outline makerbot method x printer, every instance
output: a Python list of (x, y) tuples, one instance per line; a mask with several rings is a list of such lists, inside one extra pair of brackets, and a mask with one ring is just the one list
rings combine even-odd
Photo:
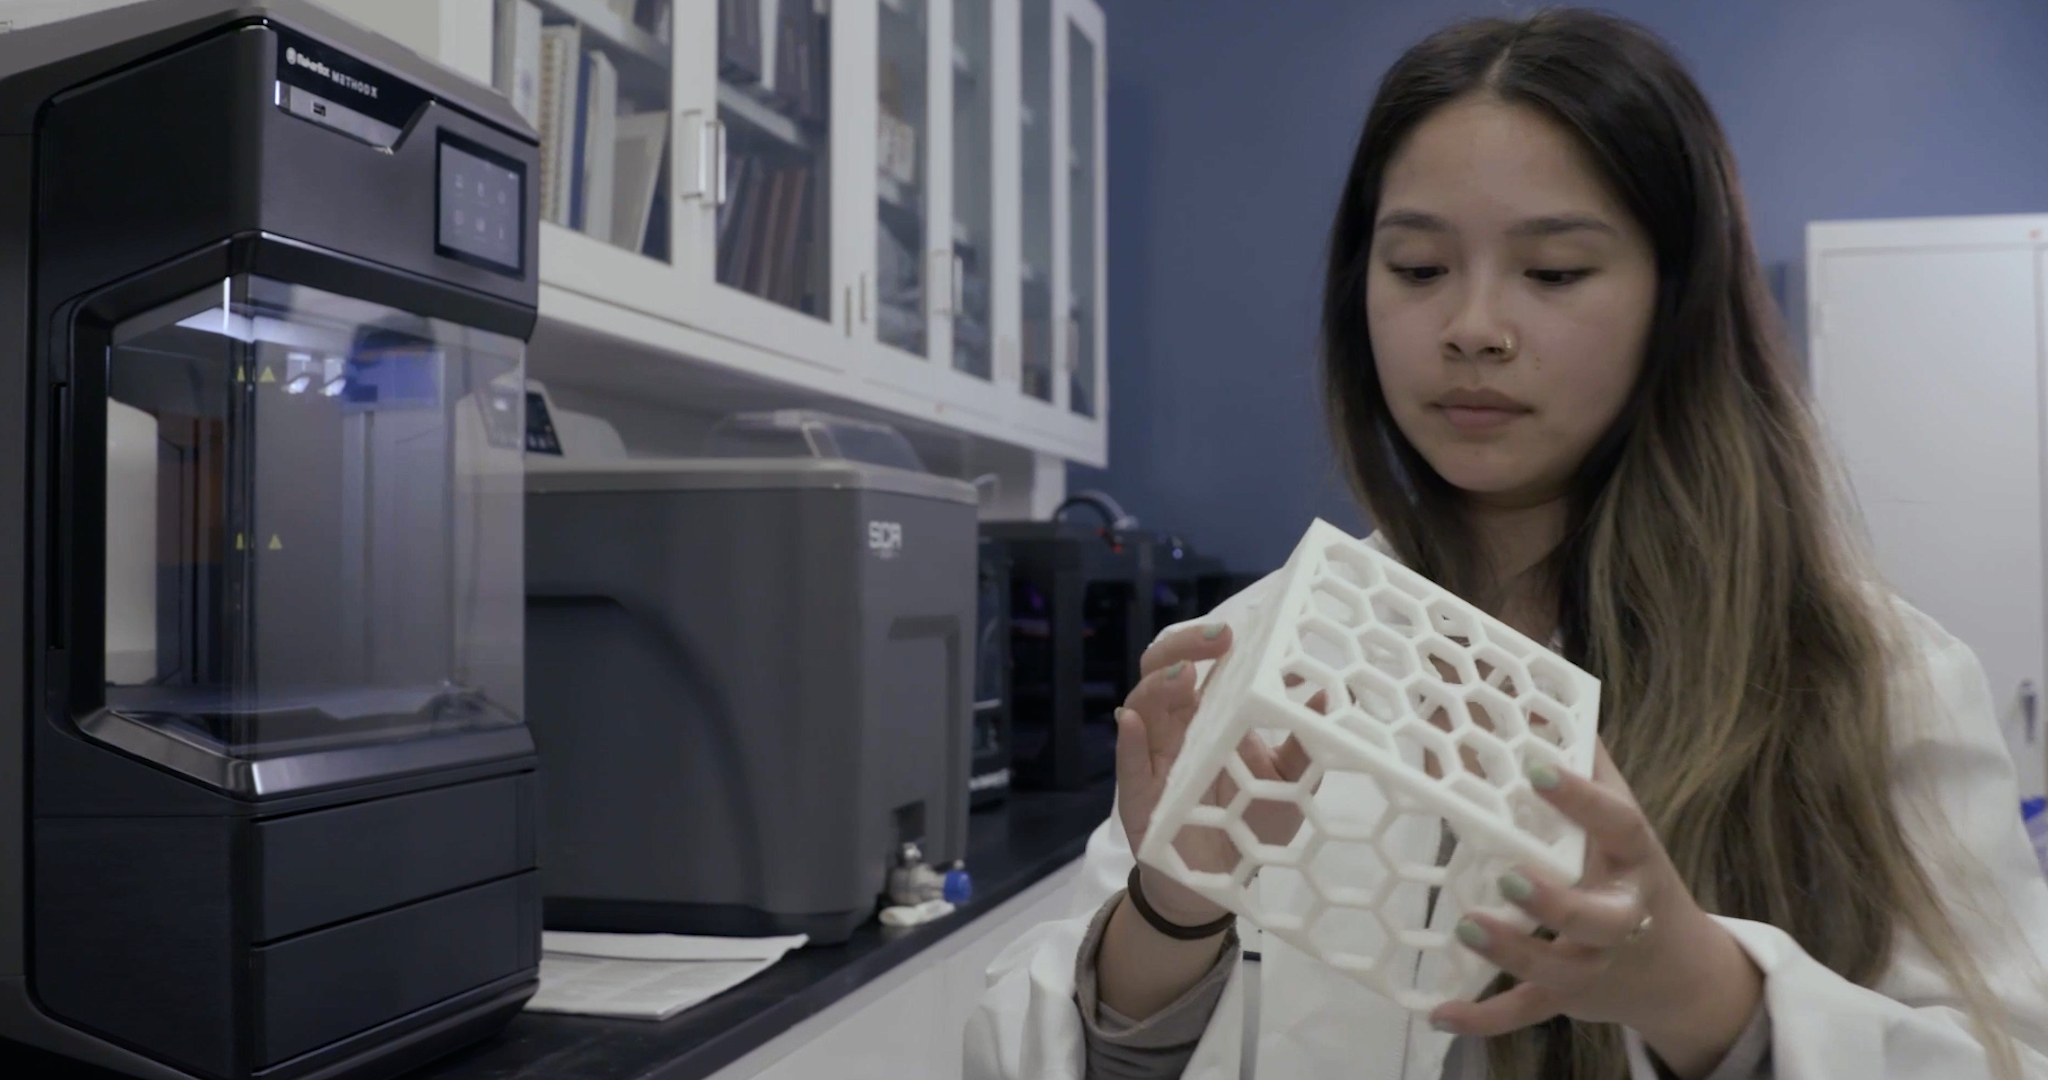
[(523, 715), (523, 346), (536, 318), (533, 133), (502, 100), (306, 2), (156, 0), (0, 35), (0, 434), (0, 480), (29, 511), (0, 516), (0, 747), (0, 1036), (141, 1076), (240, 1079), (388, 1075), (495, 1029), (533, 993), (539, 940), (531, 739)]

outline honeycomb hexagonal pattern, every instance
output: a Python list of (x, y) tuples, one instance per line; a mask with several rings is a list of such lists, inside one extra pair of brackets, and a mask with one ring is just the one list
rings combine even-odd
[[(1481, 911), (1530, 929), (1530, 921), (1499, 894), (1498, 877), (1516, 864), (1542, 866), (1564, 881), (1578, 879), (1584, 856), (1584, 833), (1535, 794), (1524, 775), (1531, 761), (1587, 775), (1594, 761), (1599, 705), (1598, 680), (1341, 529), (1317, 520), (1299, 544), (1267, 599), (1237, 632), (1231, 652), (1213, 668), (1138, 858), (1413, 1011), (1480, 994), (1498, 970), (1456, 942), (1449, 931), (1466, 911)], [(1250, 734), (1293, 735), (1309, 754), (1308, 772), (1294, 783), (1254, 778), (1235, 749)], [(1194, 871), (1173, 845), (1186, 829), (1221, 833), (1238, 856), (1228, 870)], [(1275, 825), (1274, 803), (1298, 808), (1299, 826)]]

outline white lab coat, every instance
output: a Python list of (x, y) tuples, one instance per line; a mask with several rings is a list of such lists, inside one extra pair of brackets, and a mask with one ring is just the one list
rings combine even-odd
[[(2048, 889), (2019, 816), (2014, 773), (1981, 666), (1972, 651), (1923, 614), (1895, 600), (1905, 634), (1925, 660), (1925, 678), (1899, 673), (1893, 787), (1903, 826), (1913, 838), (2003, 1010), (2029, 1078), (2048, 1080)], [(1918, 942), (1902, 935), (1890, 967), (1874, 988), (1857, 986), (1824, 968), (1777, 927), (1745, 920), (1721, 919), (1762, 971), (1771, 1021), (1773, 1080), (1973, 1080), (1991, 1076), (1988, 1060), (1939, 969)], [(1370, 990), (1273, 938), (1263, 938), (1261, 964), (1238, 966), (1184, 1075), (1187, 1080), (1230, 1080), (1249, 1061), (1262, 1080), (1439, 1080), (1452, 1039)], [(1091, 837), (1067, 919), (1035, 927), (998, 956), (988, 971), (986, 994), (966, 1029), (966, 1080), (1083, 1080), (1083, 1030), (1075, 1000), (1074, 961), (1091, 915), (1124, 884), (1135, 857), (1114, 813)], [(1217, 609), (1210, 617), (1239, 627), (1266, 592), (1262, 581)], [(1628, 1035), (1634, 1080), (1656, 1080), (1637, 1038)], [(1248, 1024), (1247, 996), (1256, 999), (1255, 1020)], [(1413, 842), (1435, 845), (1434, 832)]]

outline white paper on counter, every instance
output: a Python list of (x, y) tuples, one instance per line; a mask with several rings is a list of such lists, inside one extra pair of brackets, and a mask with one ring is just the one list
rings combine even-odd
[(539, 990), (524, 1008), (530, 1011), (564, 1013), (662, 1021), (750, 979), (808, 940), (804, 935), (758, 938), (722, 938), (656, 934), (623, 934), (544, 932)]

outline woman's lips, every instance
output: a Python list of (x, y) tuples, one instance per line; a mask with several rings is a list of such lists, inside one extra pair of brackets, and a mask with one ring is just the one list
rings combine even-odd
[(1493, 406), (1459, 405), (1440, 405), (1439, 409), (1453, 427), (1462, 432), (1484, 432), (1498, 429), (1528, 414), (1529, 410), (1523, 409)]

